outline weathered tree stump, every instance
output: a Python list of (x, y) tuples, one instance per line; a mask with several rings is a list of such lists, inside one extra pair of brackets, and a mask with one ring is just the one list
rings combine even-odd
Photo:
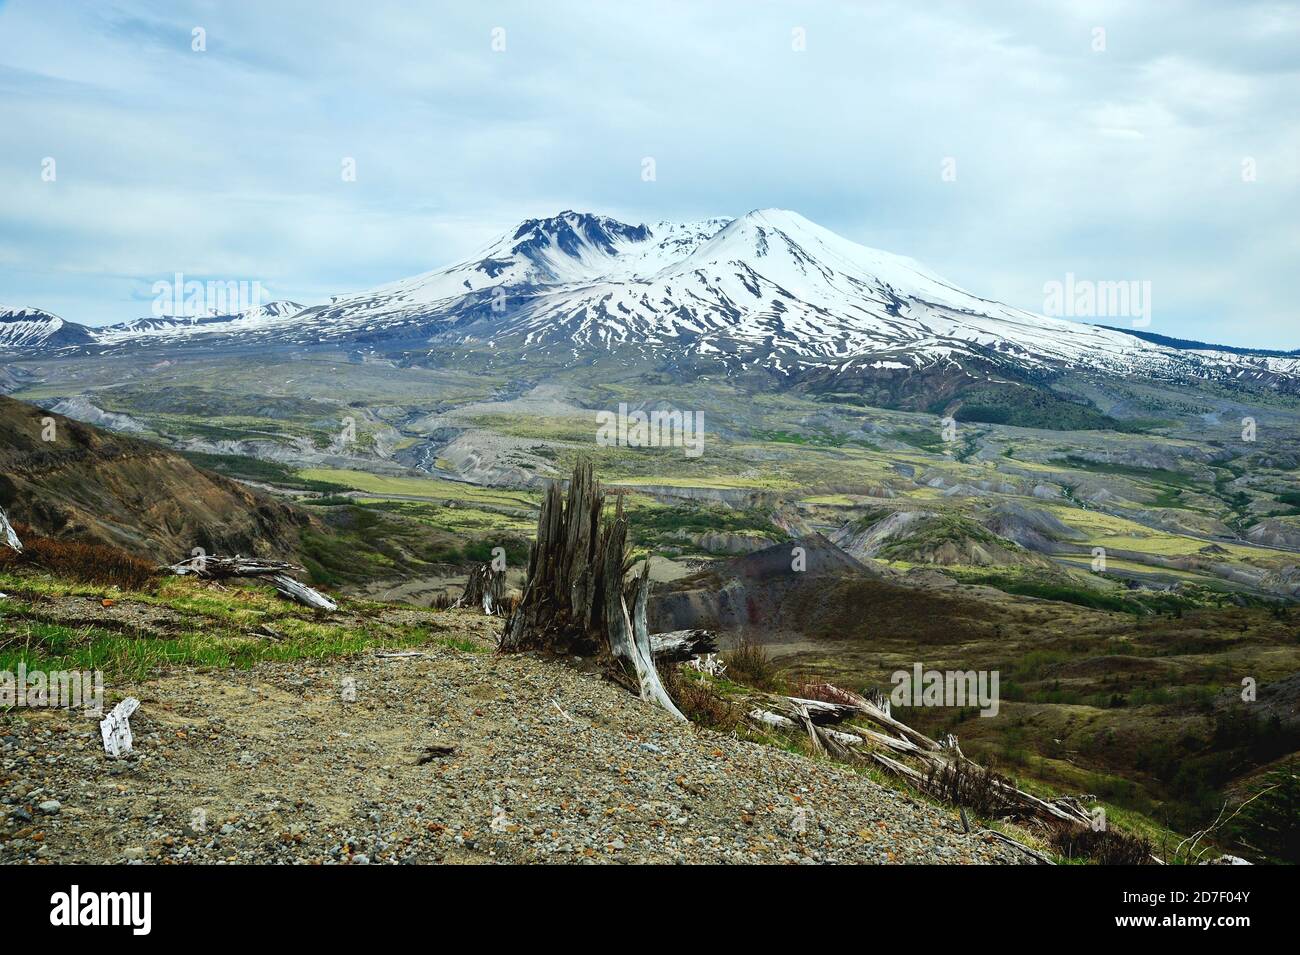
[(619, 496), (612, 519), (603, 521), (604, 495), (595, 478), (591, 462), (585, 459), (578, 462), (566, 493), (557, 482), (549, 485), (539, 514), (537, 538), (531, 549), (527, 577), (522, 597), (507, 621), (498, 648), (504, 652), (538, 650), (560, 654), (607, 655), (633, 677), (643, 699), (657, 703), (679, 719), (686, 720), (665, 692), (655, 668), (646, 620), (646, 605), (649, 590), (648, 559), (641, 575), (624, 587), (624, 580), (631, 567), (626, 556), (628, 525)]
[(464, 591), (453, 606), (458, 607), (480, 607), (486, 615), (501, 615), (505, 608), (505, 572), (493, 569), (490, 563), (483, 563), (474, 568), (469, 574)]
[[(528, 570), (522, 598), (507, 622), (499, 645), (503, 651), (537, 650), (590, 655), (607, 648), (604, 612), (607, 528), (601, 528), (601, 512), (604, 501), (589, 462), (583, 461), (577, 466), (566, 493), (558, 482), (549, 485), (539, 513), (537, 537), (530, 549)], [(616, 579), (621, 583), (623, 570), (621, 547), (616, 556)], [(616, 520), (622, 520), (621, 508)]]

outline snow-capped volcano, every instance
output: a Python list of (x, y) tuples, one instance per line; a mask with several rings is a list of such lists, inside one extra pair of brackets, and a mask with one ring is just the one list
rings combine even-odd
[[(546, 219), (528, 219), (467, 260), (309, 308), (282, 302), (237, 315), (184, 319), (147, 319), (85, 332), (88, 342), (68, 342), (85, 350), (256, 345), (337, 346), (412, 362), (464, 361), (467, 356), (497, 366), (530, 361), (585, 366), (608, 360), (722, 375), (768, 372), (785, 376), (886, 376), (942, 368), (975, 377), (1041, 375), (1071, 370), (1172, 379), (1194, 377), (1257, 381), (1290, 388), (1300, 387), (1300, 358), (1172, 348), (1116, 330), (1040, 315), (968, 293), (910, 258), (861, 246), (792, 212), (766, 208), (739, 217), (629, 225), (608, 217), (568, 211)], [(8, 348), (47, 351), (66, 344), (26, 332), (12, 335)]]
[(631, 226), (606, 217), (567, 211), (546, 219), (530, 219), (461, 263), (359, 293), (333, 297), (328, 308), (330, 315), (352, 310), (385, 312), (444, 303), (472, 293), (496, 289), (589, 285), (596, 282), (639, 280), (667, 267), (709, 239), (732, 220), (723, 218), (684, 223), (659, 222), (652, 225)]

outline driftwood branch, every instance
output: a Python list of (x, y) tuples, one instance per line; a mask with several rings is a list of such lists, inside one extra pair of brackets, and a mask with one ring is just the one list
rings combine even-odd
[(16, 532), (13, 528), (4, 509), (0, 506), (0, 544), (8, 547), (16, 552), (21, 553), (23, 549), (22, 544)]
[(716, 636), (712, 631), (700, 629), (690, 629), (658, 633), (649, 635), (651, 651), (657, 664), (684, 662), (694, 657), (717, 652)]
[[(663, 686), (654, 663), (649, 638), (646, 613), (649, 585), (649, 559), (635, 584), (632, 608), (630, 613), (625, 600), (617, 593), (606, 594), (607, 625), (610, 649), (615, 657), (630, 665), (636, 676), (641, 699), (657, 704), (681, 721), (686, 722), (686, 718), (671, 699)], [(608, 573), (605, 580), (612, 587), (621, 589), (619, 580)], [(622, 534), (626, 532), (626, 521), (621, 521)], [(615, 554), (612, 547), (607, 554)], [(620, 546), (616, 552), (623, 552)]]
[(170, 566), (169, 570), (178, 575), (194, 575), (204, 579), (215, 580), (239, 577), (262, 578), (272, 584), (281, 595), (311, 608), (331, 612), (337, 610), (337, 604), (329, 598), (289, 576), (293, 572), (302, 572), (302, 568), (283, 561), (239, 556), (227, 557), (212, 555), (200, 555)]
[(337, 604), (333, 601), (311, 588), (284, 574), (274, 574), (265, 578), (274, 585), (280, 594), (314, 609), (323, 610), (331, 612), (337, 610)]

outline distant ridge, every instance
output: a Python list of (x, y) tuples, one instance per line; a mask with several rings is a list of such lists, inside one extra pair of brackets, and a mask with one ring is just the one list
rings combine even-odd
[(1266, 357), (1276, 357), (1287, 358), (1300, 356), (1300, 348), (1288, 351), (1215, 344), (1163, 335), (1138, 329), (1104, 325), (1098, 327), (1131, 335), (1140, 339), (1171, 348), (1183, 350), (1223, 352), (1233, 354)]

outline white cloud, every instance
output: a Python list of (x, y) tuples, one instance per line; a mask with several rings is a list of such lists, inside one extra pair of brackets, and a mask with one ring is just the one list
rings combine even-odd
[[(177, 3), (145, 15), (124, 4), (19, 1), (0, 8), (0, 277), (6, 299), (57, 309), (72, 320), (102, 322), (136, 316), (131, 290), (175, 271), (257, 277), (278, 293), (304, 298), (357, 289), (447, 264), (525, 217), (582, 207), (638, 221), (790, 207), (856, 240), (910, 254), (977, 292), (1037, 308), (1043, 281), (1066, 273), (1159, 280), (1162, 307), (1153, 331), (1255, 344), (1300, 346), (1296, 328), (1278, 328), (1291, 299), (1291, 260), (1270, 250), (1295, 249), (1300, 85), (1300, 22), (1293, 4), (1186, 2), (1139, 8), (1124, 4), (818, 3), (615, 4), (558, 0), (544, 5), (321, 3), (311, 5)], [(39, 162), (46, 155), (59, 160), (57, 184), (40, 183)], [(640, 161), (655, 157), (658, 181), (641, 182)], [(340, 161), (356, 158), (357, 182), (341, 182)], [(944, 157), (957, 159), (957, 182), (939, 180)], [(507, 52), (492, 52), (490, 30), (506, 28)], [(1259, 181), (1241, 182), (1241, 160), (1255, 159)], [(189, 48), (194, 26), (207, 30), (207, 52)], [(807, 51), (790, 49), (795, 25), (806, 30)], [(1097, 26), (1106, 29), (1105, 53), (1090, 46)]]

